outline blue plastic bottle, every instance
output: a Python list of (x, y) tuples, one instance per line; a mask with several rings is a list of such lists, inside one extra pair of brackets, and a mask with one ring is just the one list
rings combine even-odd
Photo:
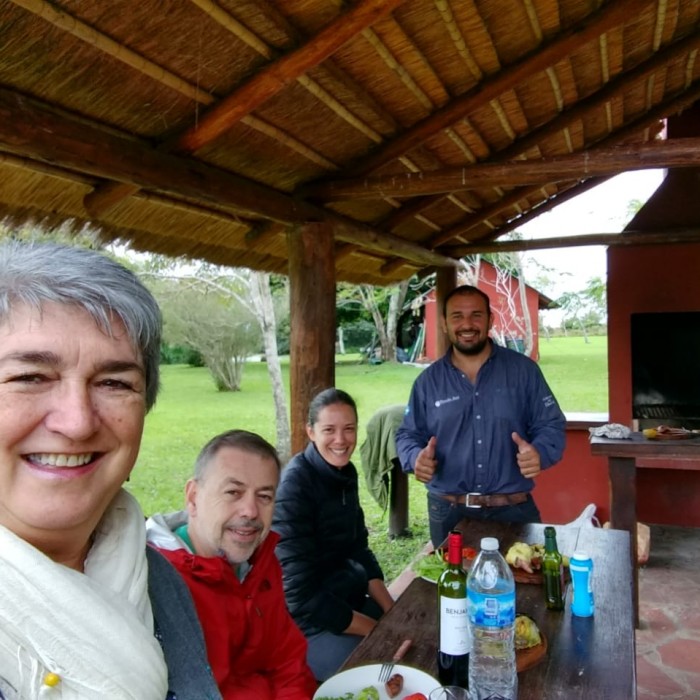
[(489, 537), (481, 539), (481, 550), (470, 571), (467, 582), (469, 619), (472, 636), (472, 647), (469, 666), (469, 688), (471, 700), (517, 700), (517, 674), (514, 641), (515, 597), (515, 584), (511, 570), (500, 553), (498, 539)]
[(575, 551), (570, 561), (570, 570), (573, 589), (573, 593), (571, 606), (572, 614), (581, 617), (591, 617), (594, 613), (594, 599), (592, 585), (592, 579), (593, 563), (591, 558), (586, 551)]

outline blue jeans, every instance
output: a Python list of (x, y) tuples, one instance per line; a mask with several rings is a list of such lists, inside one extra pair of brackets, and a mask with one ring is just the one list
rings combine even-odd
[(530, 523), (541, 523), (541, 516), (532, 496), (528, 493), (528, 500), (519, 504), (485, 508), (474, 508), (452, 503), (438, 496), (428, 493), (427, 500), (431, 541), (434, 547), (440, 546), (445, 540), (450, 531), (464, 518), (483, 521), (489, 520), (505, 522)]
[[(322, 682), (336, 673), (345, 660), (362, 640), (364, 636), (345, 634), (335, 634), (329, 631), (321, 631), (314, 634), (307, 635), (308, 648), (307, 653), (307, 662), (317, 681)], [(376, 619), (382, 616), (382, 610), (372, 599), (368, 598), (360, 612)]]

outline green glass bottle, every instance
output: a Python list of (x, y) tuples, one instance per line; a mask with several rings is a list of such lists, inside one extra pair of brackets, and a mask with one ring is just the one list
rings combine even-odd
[(564, 609), (563, 590), (564, 592), (563, 579), (563, 564), (562, 557), (557, 548), (556, 533), (555, 527), (547, 526), (545, 529), (545, 552), (542, 561), (542, 569), (544, 582), (546, 605), (547, 609), (560, 611)]

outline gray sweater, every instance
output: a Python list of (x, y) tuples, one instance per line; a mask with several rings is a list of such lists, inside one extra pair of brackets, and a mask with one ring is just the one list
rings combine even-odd
[(168, 669), (169, 692), (166, 700), (221, 700), (221, 696), (208, 664), (205, 643), (194, 605), (186, 585), (172, 565), (154, 549), (147, 547), (149, 574), (148, 588), (155, 622), (155, 634), (162, 647)]

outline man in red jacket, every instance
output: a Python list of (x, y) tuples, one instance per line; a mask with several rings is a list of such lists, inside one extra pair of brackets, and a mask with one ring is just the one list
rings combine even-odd
[(287, 611), (283, 589), (281, 569), (274, 552), (278, 536), (270, 530), (280, 470), (279, 459), (273, 447), (258, 435), (243, 430), (234, 430), (216, 436), (202, 450), (195, 463), (194, 477), (185, 484), (186, 510), (168, 515), (155, 515), (147, 521), (148, 542), (159, 549), (181, 573), (193, 597), (205, 636), (209, 661), (224, 700), (311, 700), (317, 684), (306, 662), (307, 642)]

